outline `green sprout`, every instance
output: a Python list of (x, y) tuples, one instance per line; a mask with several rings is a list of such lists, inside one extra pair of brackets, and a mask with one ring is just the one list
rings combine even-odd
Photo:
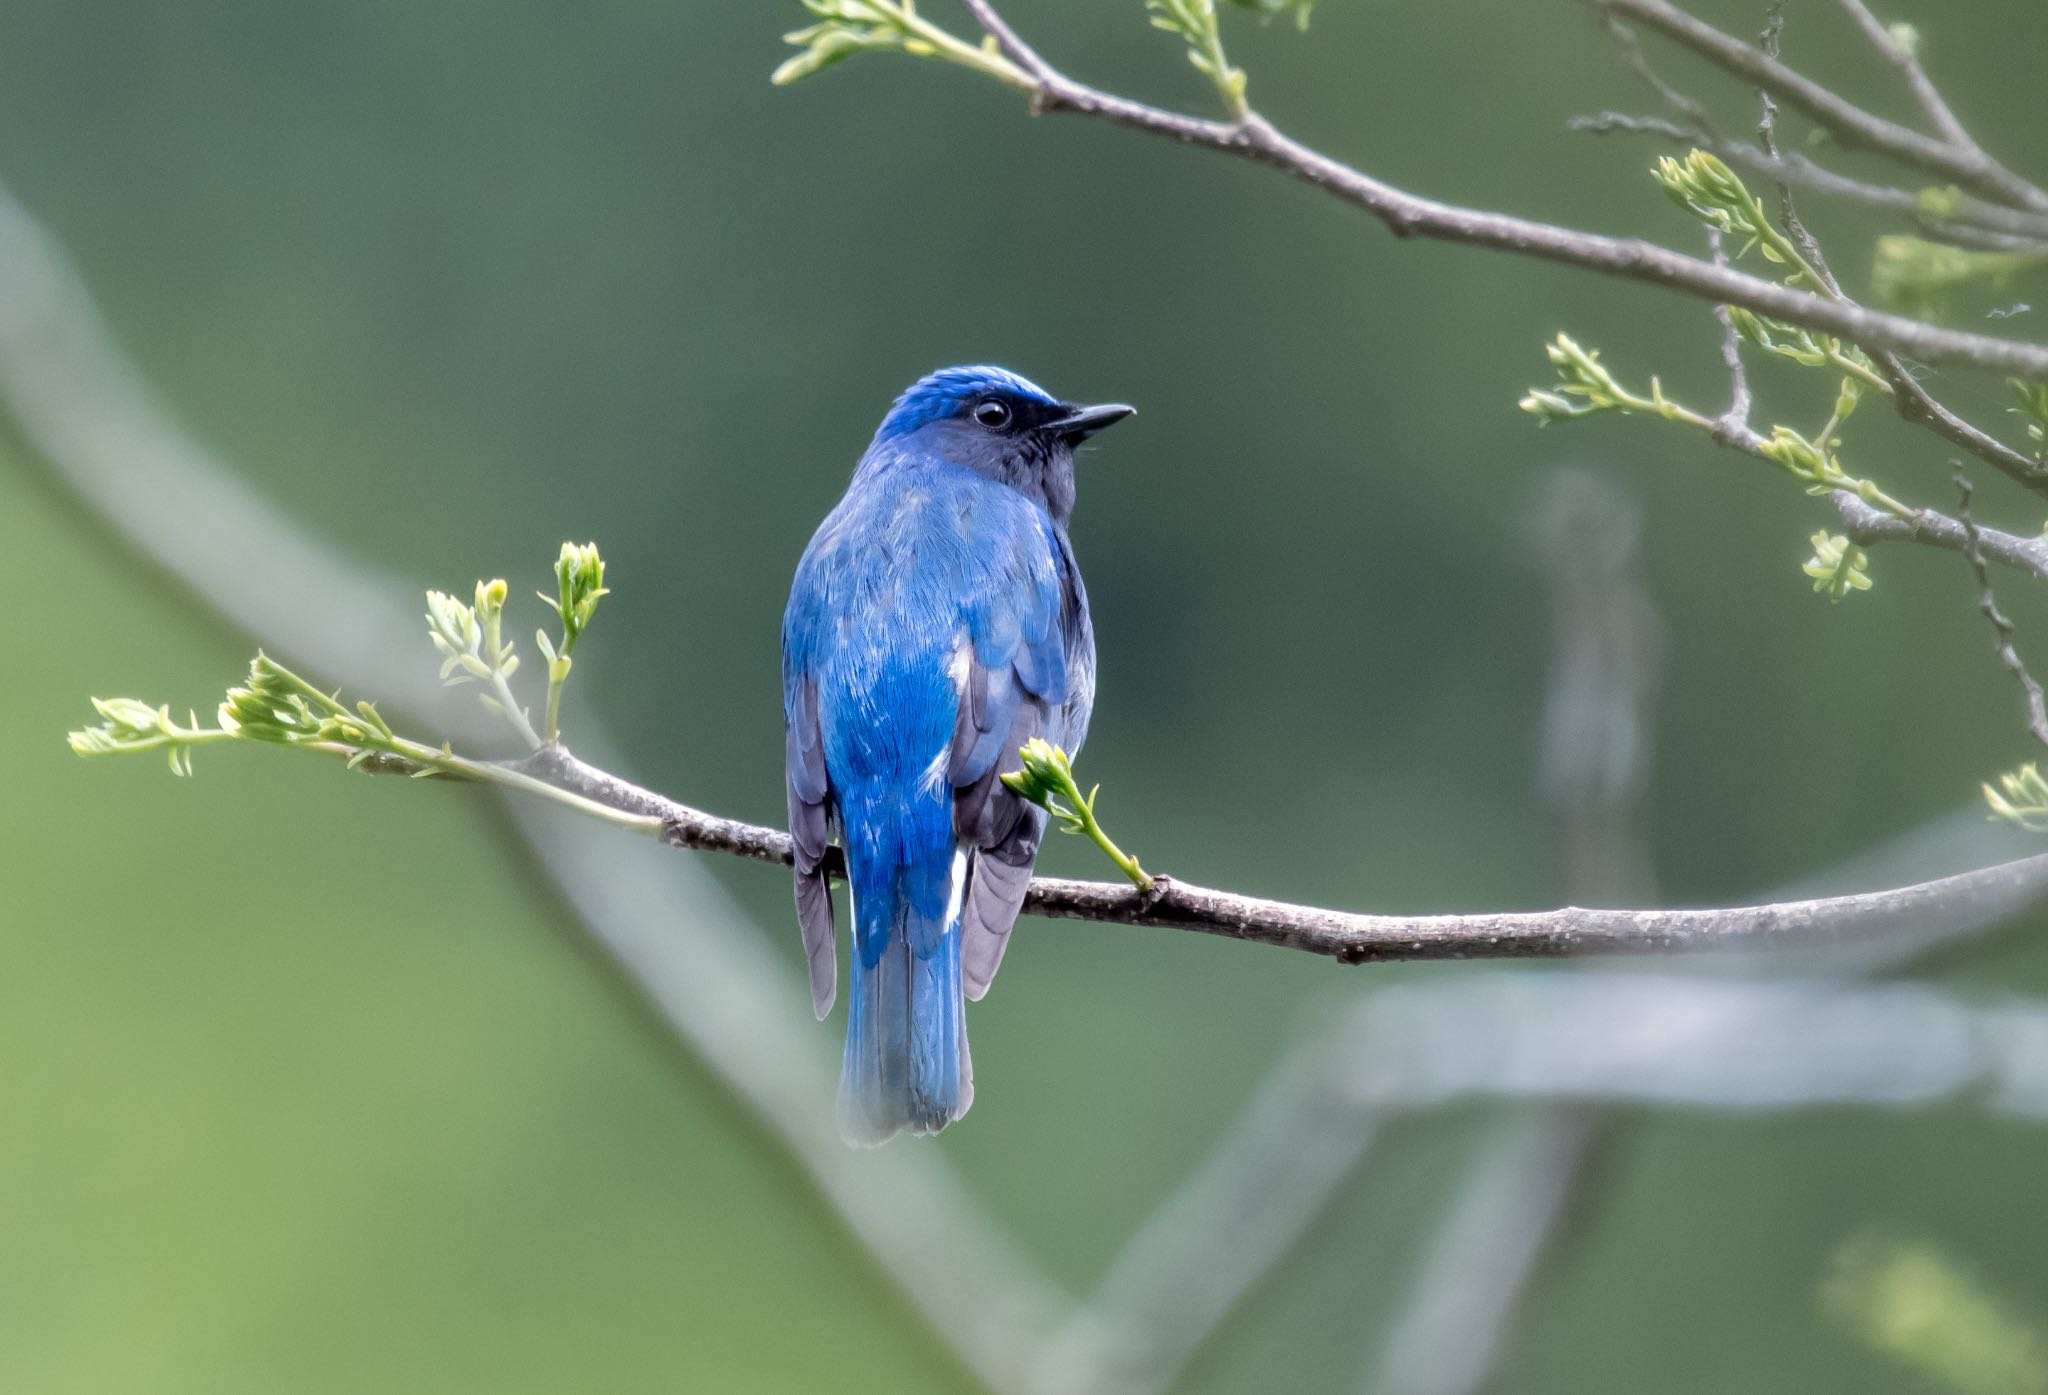
[[(624, 813), (538, 779), (515, 764), (458, 756), (446, 742), (437, 745), (398, 734), (371, 701), (344, 702), (259, 651), (244, 681), (228, 690), (216, 710), (216, 725), (204, 726), (194, 714), (183, 726), (172, 719), (169, 709), (130, 698), (91, 699), (102, 721), (68, 734), (72, 751), (86, 757), (166, 751), (174, 774), (191, 774), (191, 752), (199, 746), (233, 742), (257, 743), (309, 751), (343, 760), (350, 770), (460, 779), (535, 792), (643, 835), (659, 835), (664, 825), (660, 818)], [(478, 582), (474, 606), (440, 592), (427, 592), (429, 635), (442, 658), (441, 678), (450, 685), (474, 682), (487, 686), (485, 707), (513, 723), (537, 750), (542, 744), (511, 695), (509, 682), (519, 663), (500, 633), (507, 588), (503, 581)], [(587, 626), (604, 589), (603, 564), (594, 545), (565, 545), (556, 566), (563, 637), (558, 645), (541, 644), (550, 657), (550, 739), (568, 652)]]
[(1891, 395), (1895, 388), (1873, 368), (1868, 357), (1862, 350), (1829, 335), (1756, 314), (1742, 307), (1730, 305), (1725, 308), (1735, 329), (1747, 341), (1761, 349), (1808, 367), (1832, 366), (1885, 395)]
[(196, 746), (234, 739), (234, 733), (201, 727), (195, 713), (188, 713), (188, 723), (182, 727), (172, 719), (168, 706), (153, 707), (139, 700), (126, 698), (91, 699), (104, 722), (67, 734), (72, 752), (84, 757), (165, 750), (173, 775), (192, 775), (191, 751)]
[(1851, 1240), (1838, 1251), (1821, 1290), (1822, 1303), (1832, 1317), (1870, 1347), (1896, 1359), (1961, 1395), (2043, 1395), (2048, 1392), (2048, 1349), (2039, 1330), (2024, 1321), (1978, 1280), (1932, 1248), (1867, 1236)]
[(545, 744), (511, 691), (510, 680), (521, 665), (513, 644), (502, 635), (502, 616), (508, 593), (507, 583), (501, 579), (476, 583), (474, 606), (466, 605), (446, 593), (427, 591), (427, 618), (431, 640), (444, 659), (440, 672), (441, 680), (450, 687), (472, 682), (487, 685), (490, 691), (478, 695), (483, 707), (509, 722), (531, 748)]
[(535, 631), (536, 646), (548, 662), (548, 683), (543, 740), (550, 745), (559, 740), (559, 715), (561, 692), (571, 670), (571, 651), (594, 614), (598, 601), (609, 592), (604, 586), (604, 564), (594, 542), (580, 545), (563, 542), (555, 568), (557, 596), (539, 592), (540, 600), (554, 606), (562, 627), (560, 640), (552, 643), (543, 629)]
[[(892, 51), (945, 62), (984, 74), (1023, 92), (1037, 94), (1040, 81), (1005, 55), (992, 34), (973, 42), (926, 20), (917, 12), (915, 0), (800, 0), (817, 22), (784, 35), (784, 40), (801, 51), (776, 68), (770, 81), (785, 86), (863, 52)], [(1222, 45), (1216, 0), (1145, 0), (1154, 26), (1183, 38), (1190, 64), (1212, 82), (1232, 120), (1243, 121), (1249, 116), (1244, 71), (1229, 64)], [(1289, 13), (1305, 31), (1315, 0), (1227, 0), (1230, 4), (1268, 20)]]
[(1095, 814), (1099, 784), (1083, 796), (1074, 777), (1068, 753), (1040, 738), (1034, 738), (1020, 749), (1021, 770), (1001, 774), (1002, 783), (1018, 795), (1047, 810), (1059, 823), (1065, 833), (1087, 835), (1139, 890), (1150, 892), (1156, 883), (1135, 858), (1122, 852), (1103, 830)]
[(1800, 568), (1807, 576), (1814, 579), (1814, 592), (1826, 594), (1831, 602), (1839, 602), (1851, 591), (1871, 590), (1873, 582), (1867, 570), (1868, 554), (1843, 535), (1832, 535), (1822, 529), (1814, 533), (1810, 540), (1815, 554)]
[(2036, 460), (2048, 465), (2048, 384), (2031, 383), (2019, 378), (2007, 379), (2019, 405), (2008, 409), (2026, 420), (2025, 433), (2033, 448)]
[(2001, 287), (2015, 275), (2048, 264), (2048, 256), (2038, 252), (1990, 251), (1962, 248), (1901, 234), (1877, 237), (1871, 276), (1872, 291), (1880, 301), (1902, 312), (1929, 319), (1941, 313), (1953, 292), (1977, 282)]
[(1726, 236), (1745, 239), (1736, 254), (1738, 258), (1754, 247), (1771, 263), (1792, 267), (1786, 283), (1829, 294), (1827, 285), (1790, 239), (1767, 214), (1761, 199), (1751, 194), (1741, 180), (1724, 161), (1709, 152), (1694, 148), (1683, 158), (1661, 157), (1652, 175), (1678, 205)]
[(1825, 436), (1817, 443), (1784, 424), (1772, 428), (1772, 436), (1757, 447), (1759, 453), (1808, 485), (1808, 494), (1824, 495), (1839, 491), (1847, 492), (1899, 518), (1910, 520), (1919, 516), (1913, 509), (1889, 495), (1872, 481), (1844, 472), (1831, 448), (1830, 439)]
[(774, 85), (787, 85), (862, 52), (891, 50), (922, 58), (934, 58), (977, 71), (1024, 92), (1037, 92), (1037, 80), (1003, 55), (992, 35), (973, 44), (924, 19), (917, 13), (914, 0), (800, 0), (820, 22), (785, 35), (783, 40), (803, 51), (781, 64), (770, 77)]
[[(1531, 389), (1517, 404), (1545, 425), (1605, 411), (1654, 415), (1711, 434), (1717, 425), (1713, 419), (1666, 397), (1658, 378), (1652, 376), (1647, 397), (1624, 387), (1601, 361), (1598, 351), (1586, 349), (1562, 333), (1545, 350), (1558, 372), (1558, 383), (1551, 389)], [(1861, 390), (1858, 380), (1845, 377), (1837, 394), (1833, 414), (1817, 439), (1810, 439), (1787, 425), (1774, 426), (1771, 437), (1755, 444), (1755, 451), (1808, 485), (1811, 495), (1843, 490), (1897, 517), (1909, 519), (1918, 516), (1909, 506), (1893, 498), (1873, 482), (1844, 471), (1834, 453), (1836, 430), (1853, 409)]]
[(1999, 776), (1996, 789), (1989, 782), (1981, 786), (1992, 817), (2012, 824), (2030, 833), (2048, 832), (2048, 779), (2044, 779), (2035, 763), (2029, 762), (2012, 771)]
[[(1180, 36), (1186, 43), (1189, 63), (1210, 80), (1233, 120), (1243, 121), (1250, 112), (1245, 96), (1247, 79), (1243, 70), (1230, 65), (1223, 51), (1215, 0), (1145, 0), (1154, 27)], [(1276, 12), (1285, 5), (1271, 5), (1268, 12)], [(1306, 8), (1300, 15), (1305, 25)]]
[(1665, 398), (1658, 378), (1652, 377), (1648, 397), (1626, 390), (1600, 361), (1599, 351), (1586, 349), (1561, 332), (1544, 350), (1557, 371), (1559, 380), (1554, 390), (1533, 389), (1518, 402), (1519, 408), (1536, 416), (1542, 425), (1607, 411), (1651, 414), (1710, 431), (1713, 423), (1707, 418)]
[(1264, 21), (1292, 13), (1299, 31), (1307, 31), (1316, 0), (1228, 0), (1238, 8), (1254, 12)]

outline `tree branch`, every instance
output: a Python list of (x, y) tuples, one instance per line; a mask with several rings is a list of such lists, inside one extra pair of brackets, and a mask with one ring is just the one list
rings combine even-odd
[[(1929, 509), (1919, 510), (1911, 521), (1896, 518), (1842, 490), (1830, 496), (1853, 543), (1866, 548), (1883, 542), (1905, 541), (1966, 554), (1970, 546), (1970, 532), (1960, 520)], [(1977, 545), (1986, 559), (2026, 572), (2048, 582), (2048, 538), (2040, 535), (2022, 536), (1973, 524)]]
[(1938, 91), (1913, 52), (1878, 21), (1862, 0), (1839, 0), (1841, 6), (1884, 58), (1899, 70), (1918, 105), (1950, 145), (1981, 158), (1988, 159)]
[(1772, 156), (1753, 143), (1721, 137), (1665, 118), (1602, 110), (1597, 114), (1572, 117), (1567, 123), (1568, 130), (1596, 135), (1625, 134), (1646, 135), (1705, 148), (1730, 163), (1823, 195), (1861, 203), (1911, 218), (1932, 236), (1960, 242), (1990, 236), (1999, 250), (2036, 250), (2048, 239), (2048, 216), (2014, 209), (1959, 193), (1953, 212), (1940, 216), (1930, 213), (1919, 192), (1852, 178), (1826, 168), (1798, 151), (1782, 151)]
[(2037, 741), (2048, 747), (2048, 702), (2040, 685), (2017, 652), (2015, 626), (1999, 607), (1986, 563), (1981, 534), (1972, 513), (1973, 488), (1960, 462), (1953, 462), (1953, 477), (1959, 493), (1958, 518), (1964, 533), (1964, 551), (1972, 567), (1978, 588), (1979, 608), (1995, 632), (1994, 652), (2023, 691), (2027, 728)]
[[(963, 5), (1037, 86), (1030, 103), (1034, 112), (1071, 112), (1267, 165), (1326, 191), (1376, 217), (1393, 233), (1498, 249), (1669, 289), (1714, 303), (1729, 303), (1876, 349), (1890, 349), (1925, 361), (1961, 364), (2048, 381), (2048, 346), (1952, 331), (1907, 318), (1819, 297), (1636, 239), (1619, 239), (1435, 201), (1408, 193), (1292, 140), (1255, 112), (1229, 123), (1190, 117), (1106, 93), (1064, 76), (1021, 39), (987, 0), (962, 0)], [(2034, 487), (2048, 493), (2048, 471)]]
[[(541, 799), (505, 799), (511, 857), (559, 891), (570, 910), (564, 929), (588, 937), (675, 1039), (791, 1159), (884, 1279), (902, 1293), (930, 1333), (991, 1391), (1022, 1395), (1017, 1373), (1069, 1303), (980, 1203), (969, 1181), (940, 1150), (907, 1148), (855, 1153), (830, 1126), (838, 1047), (819, 1033), (759, 929), (707, 871), (651, 865), (641, 846), (594, 821), (560, 819)], [(196, 610), (305, 656), (309, 663), (371, 683), (395, 706), (457, 720), (431, 664), (407, 661), (421, 649), (419, 592), (319, 536), (261, 496), (172, 417), (121, 350), (63, 251), (0, 183), (0, 412), (47, 465), (54, 485), (115, 543), (194, 597)]]
[(1843, 143), (1874, 151), (1948, 179), (1988, 199), (2018, 208), (2048, 211), (2048, 194), (2004, 167), (1969, 140), (1937, 139), (1874, 115), (1753, 46), (1710, 26), (1664, 0), (1591, 0), (1606, 13), (1638, 20), (1750, 85), (1777, 96), (1834, 134)]
[[(1044, 917), (1193, 931), (1324, 955), (1348, 964), (1424, 960), (1562, 957), (1827, 945), (1860, 935), (1884, 933), (1921, 917), (1950, 915), (1988, 903), (2013, 912), (2048, 895), (2048, 853), (1971, 872), (1886, 891), (1744, 907), (1693, 910), (1564, 908), (1548, 911), (1409, 916), (1350, 913), (1258, 898), (1160, 877), (1149, 894), (1128, 885), (1036, 877), (1023, 904), (1026, 912)], [(672, 847), (725, 853), (763, 862), (790, 864), (791, 846), (787, 833), (696, 810), (588, 765), (557, 745), (508, 767), (582, 798), (661, 821), (659, 840)], [(844, 875), (837, 856), (826, 863), (832, 876)]]
[[(1596, 119), (1575, 119), (1570, 126), (1581, 131), (1641, 131), (1704, 143), (1709, 150), (1775, 178), (1785, 231), (1820, 273), (1829, 299), (1847, 301), (1817, 244), (1792, 207), (1792, 183), (1910, 214), (1920, 223), (1938, 223), (1934, 230), (1957, 234), (1963, 226), (1931, 218), (1910, 191), (1850, 180), (1780, 149), (1775, 129), (1778, 106), (1767, 88), (1756, 88), (1763, 112), (1754, 145), (1722, 139), (1701, 119), (1697, 103), (1657, 78), (1611, 8), (1603, 8), (1604, 19), (1622, 31), (1622, 53), (1691, 124), (1605, 113)], [(1892, 389), (1892, 405), (1901, 418), (1927, 428), (2030, 490), (2044, 490), (2048, 474), (2042, 463), (1957, 416), (1933, 397), (1890, 349), (1871, 352)], [(2034, 250), (2046, 224), (2038, 216), (1968, 199), (1957, 217), (1987, 217), (1988, 235), (1969, 228), (1963, 242), (1993, 238)], [(1755, 53), (1766, 64), (1776, 64), (1785, 15), (1781, 4), (1772, 9)], [(1877, 23), (1857, 0), (1841, 0), (1871, 24)], [(1877, 42), (1889, 52), (1897, 46), (1879, 29)], [(1913, 63), (1913, 70), (1939, 105), (1925, 74)], [(1716, 238), (1713, 264), (1726, 267)], [(1725, 329), (1730, 323), (1725, 307), (1715, 307)], [(1731, 361), (1731, 376), (1739, 372), (1739, 361)], [(1747, 419), (1731, 409), (1730, 421)], [(1724, 362), (1734, 350), (1723, 348)]]

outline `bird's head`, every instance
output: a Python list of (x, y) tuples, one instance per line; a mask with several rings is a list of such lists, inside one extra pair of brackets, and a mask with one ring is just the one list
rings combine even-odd
[(893, 446), (905, 451), (927, 451), (1016, 487), (1040, 500), (1056, 520), (1066, 522), (1074, 501), (1073, 458), (1075, 448), (1094, 433), (1133, 414), (1136, 409), (1124, 404), (1079, 405), (1060, 401), (1020, 375), (989, 365), (947, 368), (928, 375), (903, 393), (885, 418), (875, 438), (875, 447)]

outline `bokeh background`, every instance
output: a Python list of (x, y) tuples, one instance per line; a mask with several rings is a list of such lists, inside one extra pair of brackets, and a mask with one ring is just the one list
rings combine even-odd
[[(1714, 327), (1699, 305), (1520, 260), (1407, 242), (1277, 175), (1071, 119), (1028, 120), (1013, 95), (959, 72), (879, 55), (773, 90), (795, 4), (29, 0), (0, 8), (0, 174), (63, 242), (158, 395), (258, 489), (319, 534), (417, 587), (506, 573), (524, 595), (565, 537), (600, 539), (615, 588), (578, 663), (568, 719), (602, 719), (643, 780), (707, 808), (772, 823), (782, 811), (776, 633), (791, 566), (894, 392), (938, 364), (996, 360), (1075, 398), (1131, 400), (1143, 413), (1085, 459), (1075, 532), (1101, 634), (1101, 701), (1085, 763), (1115, 834), (1154, 866), (1255, 893), (1394, 912), (1550, 905), (1566, 895), (1535, 779), (1548, 620), (1527, 526), (1543, 473), (1568, 462), (1603, 472), (1642, 498), (1649, 584), (1667, 627), (1650, 833), (1663, 893), (1675, 904), (1750, 896), (1968, 805), (1977, 781), (2025, 756), (2015, 705), (1954, 557), (1881, 553), (1876, 591), (1830, 607), (1796, 570), (1828, 514), (1787, 480), (1654, 423), (1603, 421), (1541, 432), (1513, 406), (1560, 328), (1717, 407)], [(81, 765), (63, 747), (94, 693), (209, 706), (253, 647), (95, 526), (12, 429), (0, 437), (0, 545), (11, 593), (0, 672), (0, 1390), (27, 1392), (950, 1391), (971, 1385), (747, 1108), (634, 1006), (480, 800), (250, 751), (202, 752), (189, 782), (150, 760)], [(2039, 1131), (1960, 1108), (1930, 1114), (1645, 1115), (1603, 1176), (1570, 1254), (1545, 1273), (1507, 1358), (1516, 1391), (1924, 1389), (1825, 1318), (1815, 1292), (1842, 1241), (1875, 1225), (1940, 1246), (2025, 1311), (2048, 1313)], [(1345, 970), (1302, 956), (1170, 933), (1028, 921), (973, 1029), (979, 1103), (934, 1149), (1056, 1281), (1085, 1293), (1150, 1206), (1202, 1156), (1286, 1043), (1363, 985), (1464, 968)], [(1564, 133), (1573, 113), (1649, 104), (1578, 5), (1323, 2), (1310, 34), (1231, 23), (1256, 101), (1291, 131), (1419, 192), (1691, 245), (1696, 233), (1644, 177), (1652, 146)], [(1201, 1350), (1180, 1388), (1346, 1390), (1488, 1115), (1475, 1105), (1403, 1126), (1289, 1260)], [(2048, 169), (2038, 98), (2041, 17), (2026, 0), (1975, 0), (1918, 17), (1963, 114), (2019, 169)], [(1133, 0), (1017, 0), (1012, 19), (1077, 76), (1198, 110), (1210, 95)], [(1788, 54), (1887, 110), (1896, 94), (1832, 6), (1794, 0)], [(1854, 425), (1872, 471), (1931, 503), (1949, 498), (1943, 454), (1868, 410)], [(2023, 928), (1942, 964), (1943, 979), (1996, 992), (2048, 985), (2043, 937)], [(722, 862), (714, 870), (804, 994), (784, 876)], [(1871, 230), (1854, 212), (1808, 207), (1854, 278)], [(1760, 368), (1767, 404), (1824, 416), (1818, 388)], [(1665, 66), (1744, 121), (1743, 94), (1673, 58)], [(1991, 419), (1998, 384), (1944, 380), (1955, 406)], [(2033, 528), (2025, 502), (1985, 486), (1986, 520)], [(1102, 873), (1079, 842), (1054, 843), (1049, 871)], [(1745, 32), (1758, 16), (1718, 4), (1706, 16)]]

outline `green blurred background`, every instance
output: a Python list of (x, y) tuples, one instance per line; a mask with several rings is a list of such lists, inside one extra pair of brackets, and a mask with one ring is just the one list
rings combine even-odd
[[(562, 537), (600, 539), (615, 591), (579, 665), (568, 717), (601, 716), (646, 781), (707, 808), (772, 823), (782, 814), (776, 632), (791, 566), (894, 392), (938, 364), (996, 360), (1073, 397), (1131, 400), (1143, 413), (1086, 458), (1075, 534), (1099, 623), (1102, 695), (1085, 764), (1118, 836), (1155, 866), (1247, 891), (1389, 911), (1548, 905), (1564, 897), (1533, 774), (1547, 623), (1525, 521), (1548, 466), (1591, 464), (1641, 494), (1668, 643), (1656, 757), (1655, 858), (1674, 904), (1747, 896), (1965, 805), (1976, 781), (2024, 756), (2014, 705), (1953, 557), (1881, 553), (1876, 591), (1831, 608), (1796, 571), (1826, 513), (1788, 481), (1652, 422), (1538, 431), (1513, 405), (1564, 328), (1642, 378), (1719, 403), (1713, 325), (1699, 305), (1505, 257), (1406, 242), (1277, 175), (1070, 119), (1027, 120), (1012, 94), (953, 70), (876, 56), (781, 91), (766, 83), (795, 4), (29, 0), (0, 7), (0, 174), (68, 246), (126, 346), (180, 417), (304, 523), (420, 587), (503, 573), (539, 585)], [(895, 1297), (771, 1136), (626, 1001), (477, 801), (246, 751), (204, 752), (184, 783), (153, 761), (80, 765), (61, 742), (97, 693), (207, 706), (251, 647), (109, 543), (12, 434), (0, 438), (0, 549), (16, 592), (0, 669), (0, 1392), (959, 1390), (970, 1378)], [(1873, 1223), (1939, 1242), (2027, 1310), (2048, 1313), (2039, 1133), (1960, 1110), (1939, 1116), (1649, 1117), (1605, 1180), (1579, 1246), (1533, 1299), (1507, 1387), (1531, 1392), (1920, 1389), (1824, 1321), (1814, 1289), (1841, 1240)], [(1202, 1155), (1286, 1042), (1352, 990), (1400, 975), (1164, 932), (1028, 922), (973, 1026), (979, 1105), (936, 1148), (1058, 1281), (1085, 1292), (1148, 1207)], [(1573, 113), (1648, 105), (1578, 5), (1323, 2), (1310, 35), (1232, 24), (1256, 102), (1297, 134), (1421, 192), (1690, 245), (1696, 233), (1643, 176), (1653, 147), (1563, 133)], [(1485, 1115), (1475, 1108), (1405, 1126), (1308, 1243), (1198, 1355), (1186, 1390), (1347, 1389)], [(2016, 168), (2048, 169), (2036, 5), (1986, 0), (1916, 15), (1963, 113)], [(1077, 76), (1192, 108), (1209, 95), (1134, 0), (1016, 0), (1012, 18)], [(1794, 0), (1787, 52), (1892, 111), (1893, 89), (1832, 6)], [(1930, 503), (1948, 498), (1942, 453), (1869, 410), (1855, 425), (1873, 470)], [(716, 867), (803, 995), (785, 877), (742, 864)], [(1949, 965), (1954, 980), (2022, 992), (2048, 983), (2048, 952), (2022, 933)], [(1870, 243), (1857, 215), (1808, 206), (1854, 277)], [(1766, 401), (1826, 411), (1804, 379), (1763, 371)], [(1954, 406), (1991, 419), (1998, 384), (1943, 380)], [(1986, 520), (2031, 528), (2025, 504), (1986, 485)], [(1052, 846), (1048, 870), (1099, 875), (1084, 846)], [(1702, 76), (1691, 85), (1743, 119), (1740, 92)], [(1705, 15), (1748, 32), (1751, 10), (1716, 4)]]

